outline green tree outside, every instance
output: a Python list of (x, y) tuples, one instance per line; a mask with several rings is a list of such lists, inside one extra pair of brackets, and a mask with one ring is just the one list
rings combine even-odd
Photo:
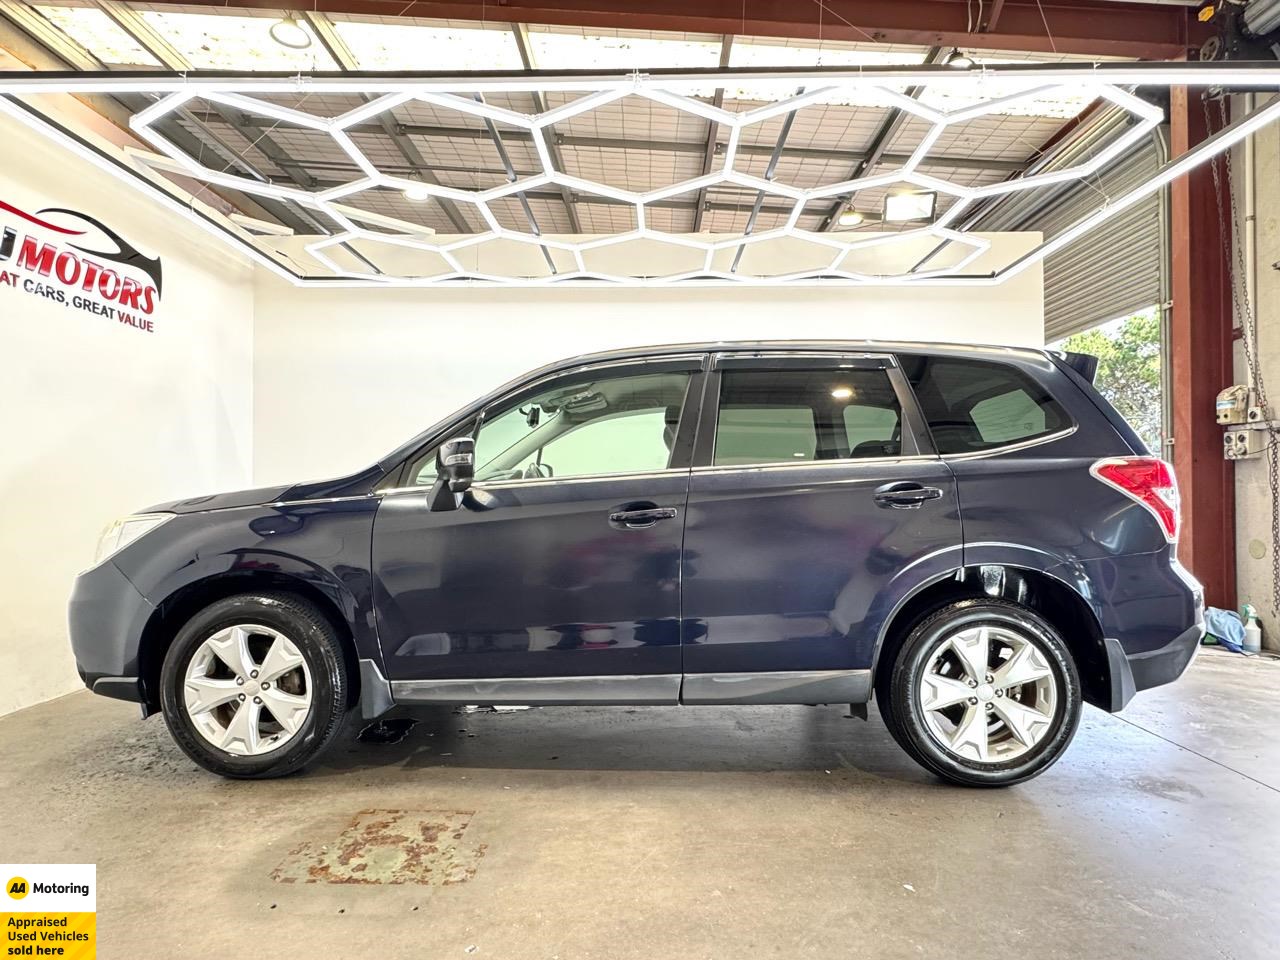
[(1050, 348), (1095, 355), (1100, 359), (1095, 385), (1130, 424), (1156, 455), (1162, 456), (1162, 375), (1159, 311), (1153, 310), (1113, 321), (1056, 342)]

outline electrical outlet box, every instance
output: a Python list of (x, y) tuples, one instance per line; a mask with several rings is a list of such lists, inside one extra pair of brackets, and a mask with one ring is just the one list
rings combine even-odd
[(1224, 433), (1224, 460), (1237, 460), (1250, 458), (1258, 456), (1264, 452), (1270, 439), (1270, 431), (1262, 429), (1245, 429), (1241, 430), (1229, 430)]
[(1217, 395), (1215, 407), (1217, 423), (1224, 425), (1246, 423), (1250, 394), (1247, 386), (1237, 384), (1224, 389)]

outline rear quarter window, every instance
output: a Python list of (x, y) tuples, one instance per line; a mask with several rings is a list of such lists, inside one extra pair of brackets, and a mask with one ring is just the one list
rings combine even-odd
[(946, 357), (901, 357), (900, 362), (914, 390), (939, 454), (980, 452), (1044, 437), (1070, 427), (1073, 423), (1065, 410), (1044, 387), (1015, 367), (999, 362)]

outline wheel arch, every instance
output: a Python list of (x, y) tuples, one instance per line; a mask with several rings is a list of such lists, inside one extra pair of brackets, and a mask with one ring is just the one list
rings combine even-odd
[(360, 692), (360, 674), (358, 657), (350, 624), (343, 615), (341, 599), (328, 590), (298, 577), (276, 571), (255, 570), (216, 573), (190, 582), (176, 589), (157, 605), (143, 629), (139, 644), (138, 661), (144, 708), (150, 715), (160, 709), (160, 676), (164, 658), (178, 631), (198, 612), (213, 603), (237, 594), (261, 592), (286, 593), (309, 602), (330, 622), (339, 637), (348, 674), (348, 708), (358, 703)]
[(1110, 666), (1098, 617), (1079, 589), (1066, 581), (1045, 571), (1008, 564), (982, 564), (960, 567), (926, 581), (901, 601), (888, 618), (877, 642), (872, 668), (875, 694), (881, 696), (897, 652), (914, 627), (938, 609), (961, 600), (990, 598), (1008, 601), (1028, 608), (1040, 615), (1059, 632), (1075, 660), (1085, 702), (1110, 711), (1112, 702)]

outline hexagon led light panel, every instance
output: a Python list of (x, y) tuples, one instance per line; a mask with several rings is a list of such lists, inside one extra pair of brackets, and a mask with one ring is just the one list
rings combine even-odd
[[(1178, 85), (1280, 89), (1280, 69), (1274, 64), (1095, 64), (956, 70), (925, 68), (791, 72), (712, 71), (595, 77), (532, 75), (434, 78), (372, 75), (269, 77), (140, 76), (0, 74), (0, 108), (82, 152), (95, 153), (20, 98), (33, 93), (151, 93), (160, 99), (132, 117), (131, 126), (157, 153), (133, 152), (130, 158), (153, 169), (271, 201), (295, 203), (331, 229), (328, 234), (297, 238), (292, 256), (281, 253), (279, 236), (261, 236), (222, 222), (215, 230), (297, 285), (420, 286), (467, 283), (516, 286), (582, 285), (991, 284), (1005, 281), (1280, 116), (1280, 99), (1254, 110), (1122, 196), (1105, 197), (1093, 213), (1009, 263), (989, 264), (990, 241), (963, 229), (962, 216), (988, 198), (1095, 177), (1164, 122), (1163, 110), (1134, 91)], [(1036, 102), (1105, 100), (1133, 115), (1124, 132), (1074, 166), (973, 185), (945, 177), (946, 162), (935, 162), (935, 148), (970, 125), (1000, 115), (1025, 115)], [(557, 167), (556, 125), (618, 127), (625, 103), (646, 102), (672, 130), (692, 121), (705, 141), (720, 146), (703, 174), (674, 179), (647, 171), (656, 188), (639, 193)], [(902, 153), (853, 179), (805, 184), (773, 173), (785, 149), (775, 150), (761, 177), (761, 144), (810, 109), (840, 103), (873, 103), (881, 118), (895, 112), (918, 132)], [(181, 150), (160, 128), (186, 114), (196, 102), (234, 113), (251, 130), (295, 137), (314, 161), (349, 174), (316, 186), (244, 176)], [(367, 130), (404, 129), (403, 112), (416, 109), (453, 119), (452, 134), (492, 144), (503, 165), (466, 187), (448, 185), (444, 167), (411, 177), (372, 146)], [(818, 232), (799, 225), (816, 210), (895, 190), (934, 192), (947, 206), (929, 223), (896, 232)], [(680, 234), (656, 227), (659, 210), (718, 189), (733, 192), (752, 213), (744, 228), (733, 234)], [(531, 212), (533, 197), (609, 204), (612, 233), (545, 233)], [(448, 235), (376, 208), (378, 199), (405, 193), (482, 226), (480, 232)], [(746, 86), (777, 89), (776, 99), (737, 111), (715, 105), (707, 91)], [(550, 109), (527, 114), (487, 101), (531, 93)], [(941, 91), (944, 96), (910, 96), (911, 86)], [(126, 173), (146, 189), (156, 190), (153, 180)], [(690, 162), (675, 159), (670, 169), (689, 172)], [(305, 108), (313, 95), (321, 101), (314, 113)], [(949, 111), (930, 103), (960, 104)]]

